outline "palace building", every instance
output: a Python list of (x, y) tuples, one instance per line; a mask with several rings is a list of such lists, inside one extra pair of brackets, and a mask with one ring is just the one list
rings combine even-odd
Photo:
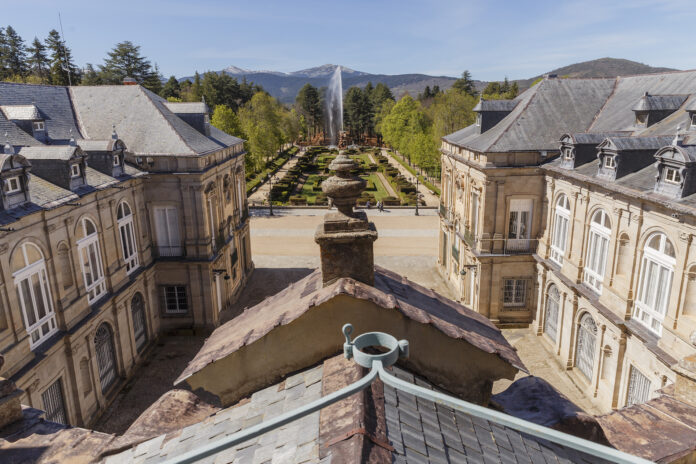
[(43, 409), (50, 420), (70, 425), (92, 424), (122, 386), (160, 332), (179, 329), (211, 329), (219, 324), (219, 313), (236, 300), (253, 266), (250, 257), (248, 215), (244, 182), (244, 142), (211, 127), (205, 103), (170, 103), (138, 85), (87, 87), (66, 87), (0, 83), (0, 311), (0, 350), (4, 358), (1, 375), (12, 380), (22, 389), (21, 403)]
[(696, 353), (696, 115), (696, 70), (610, 79), (560, 79), (550, 75), (512, 101), (482, 101), (475, 109), (479, 116), (475, 124), (443, 138), (441, 220), (439, 265), (460, 298), (499, 325), (531, 324), (558, 363), (603, 411), (643, 403), (659, 395), (659, 390), (674, 384), (680, 375), (679, 361)]

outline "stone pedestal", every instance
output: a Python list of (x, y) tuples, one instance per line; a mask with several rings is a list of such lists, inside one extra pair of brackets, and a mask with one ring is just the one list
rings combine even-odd
[(675, 398), (683, 402), (696, 407), (696, 355), (692, 355), (682, 359), (673, 369), (677, 374), (675, 385)]
[(374, 285), (374, 265), (373, 242), (378, 238), (378, 234), (373, 223), (369, 223), (364, 212), (354, 213), (354, 217), (348, 217), (340, 213), (327, 214), (324, 223), (318, 226), (315, 236), (315, 241), (319, 244), (321, 261), (322, 278), (324, 287), (342, 277), (348, 277), (370, 285)]

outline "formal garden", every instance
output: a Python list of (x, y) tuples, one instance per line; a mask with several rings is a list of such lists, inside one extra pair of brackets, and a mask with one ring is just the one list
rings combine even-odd
[[(270, 195), (274, 205), (308, 206), (328, 206), (328, 199), (321, 189), (322, 182), (334, 174), (329, 168), (330, 163), (338, 154), (338, 150), (325, 147), (311, 147), (298, 156), (296, 165), (289, 169), (284, 177), (274, 182), (270, 191)], [(347, 149), (345, 153), (357, 162), (358, 166), (352, 173), (366, 180), (367, 187), (358, 201), (358, 205), (365, 206), (368, 202), (375, 206), (379, 200), (386, 206), (415, 206), (417, 197), (416, 187), (395, 168), (389, 165), (388, 159), (381, 155), (379, 148), (363, 147)], [(256, 185), (277, 170), (277, 166), (282, 165), (287, 155), (283, 155), (283, 161), (275, 160), (265, 173), (248, 180), (247, 189), (253, 183), (252, 191)]]

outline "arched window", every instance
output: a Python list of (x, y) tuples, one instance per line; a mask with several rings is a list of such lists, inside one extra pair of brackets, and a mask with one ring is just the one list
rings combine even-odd
[(565, 194), (561, 194), (557, 200), (555, 209), (553, 233), (551, 248), (551, 259), (560, 265), (562, 264), (567, 244), (568, 231), (569, 227), (570, 207), (568, 199)]
[(122, 251), (126, 266), (126, 271), (128, 275), (133, 271), (138, 268), (139, 264), (137, 249), (137, 244), (135, 236), (133, 216), (130, 206), (124, 201), (119, 204), (117, 212), (117, 218), (122, 247)]
[(113, 383), (116, 379), (116, 361), (113, 338), (112, 331), (107, 323), (102, 323), (96, 331), (95, 340), (95, 347), (101, 387), (104, 394)]
[(557, 338), (557, 333), (559, 312), (560, 300), (560, 294), (556, 285), (554, 283), (548, 288), (547, 295), (546, 311), (544, 323), (544, 331), (549, 337), (549, 338), (555, 342)]
[(147, 343), (148, 339), (145, 315), (145, 306), (144, 299), (141, 293), (136, 293), (131, 302), (131, 309), (132, 313), (134, 337), (137, 351), (140, 353)]
[(93, 302), (105, 293), (106, 289), (97, 230), (95, 225), (90, 219), (84, 218), (81, 222), (78, 232), (78, 248), (86, 291), (88, 295), (88, 302)]
[(609, 218), (607, 214), (604, 210), (598, 210), (593, 215), (591, 221), (584, 272), (584, 282), (595, 291), (601, 293), (606, 265), (609, 241), (611, 233), (611, 226)]
[(597, 332), (597, 327), (592, 317), (586, 312), (580, 320), (577, 332), (576, 356), (576, 366), (585, 376), (588, 380), (592, 380), (592, 375), (594, 362), (596, 338)]
[(633, 317), (659, 335), (661, 335), (662, 323), (669, 301), (674, 270), (676, 262), (675, 251), (672, 244), (663, 233), (655, 233), (647, 240), (644, 250), (638, 287), (638, 294)]
[(57, 327), (50, 289), (47, 276), (44, 256), (38, 247), (30, 243), (23, 243), (15, 252), (11, 261), (11, 266), (26, 329), (30, 337), (30, 347), (33, 349), (57, 331)]

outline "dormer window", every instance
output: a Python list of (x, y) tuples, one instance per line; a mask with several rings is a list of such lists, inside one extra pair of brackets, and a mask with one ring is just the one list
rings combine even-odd
[(614, 169), (616, 168), (616, 164), (615, 160), (613, 156), (605, 156), (604, 159), (604, 167), (610, 169)]
[(644, 126), (647, 125), (648, 119), (648, 114), (649, 113), (646, 112), (642, 113), (636, 113), (635, 121), (636, 125)]
[(675, 184), (681, 184), (681, 176), (678, 170), (674, 168), (668, 167), (664, 167), (664, 181), (668, 183)]
[(696, 128), (696, 113), (693, 113), (691, 117), (691, 128)]
[(21, 181), (18, 175), (14, 177), (11, 177), (5, 180), (4, 188), (5, 194), (10, 194), (19, 192), (22, 190), (21, 185)]
[(564, 160), (565, 159), (569, 161), (572, 161), (574, 157), (573, 158), (573, 153), (572, 149), (565, 149), (563, 152), (564, 156)]
[(120, 166), (120, 157), (117, 155), (116, 154), (113, 158), (113, 166), (116, 167)]
[(71, 177), (73, 178), (80, 177), (81, 175), (81, 170), (79, 164), (75, 164), (71, 165)]
[(44, 121), (34, 121), (32, 125), (34, 131), (41, 131), (45, 130), (45, 125)]
[(482, 117), (480, 113), (477, 113), (476, 118), (476, 124), (477, 126), (481, 126), (481, 119)]

